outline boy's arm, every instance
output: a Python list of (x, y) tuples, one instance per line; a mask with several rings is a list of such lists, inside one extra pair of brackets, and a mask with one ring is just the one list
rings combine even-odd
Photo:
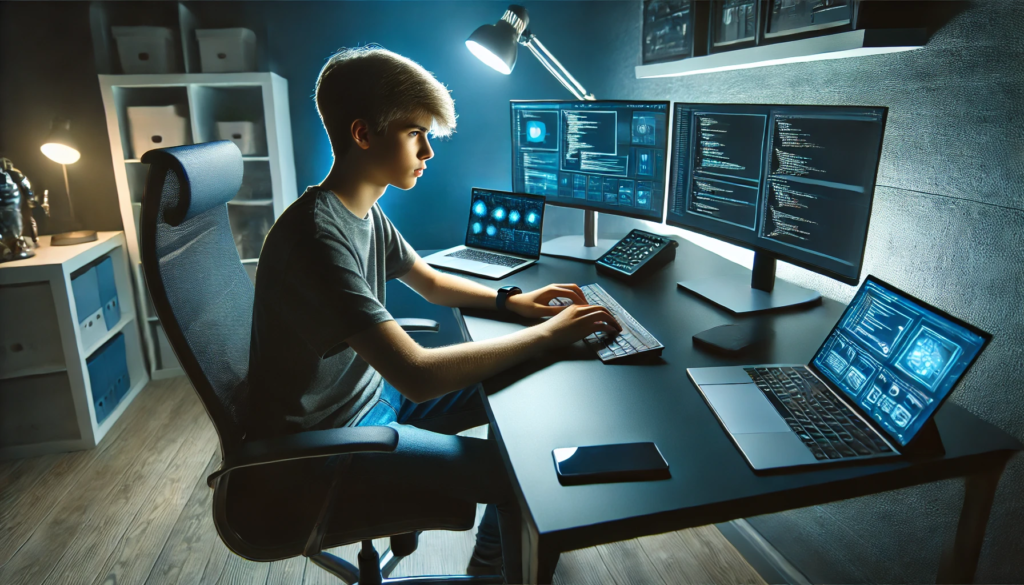
[[(435, 270), (419, 257), (411, 269), (400, 279), (432, 304), (450, 307), (496, 309), (496, 291), (468, 279)], [(560, 311), (560, 307), (548, 307), (547, 303), (558, 296), (571, 299), (574, 304), (587, 305), (583, 293), (576, 284), (554, 284), (543, 288), (510, 297), (506, 304), (508, 309), (524, 317), (535, 318), (555, 315)]]
[(430, 303), (450, 307), (479, 308), (495, 308), (496, 291), (467, 279), (437, 271), (418, 257), (413, 266), (400, 280), (409, 286)]
[(485, 341), (465, 343), (441, 348), (423, 348), (393, 321), (387, 321), (370, 327), (346, 339), (349, 346), (407, 398), (417, 403), (424, 402), (481, 381), (525, 360), (552, 348), (571, 343), (598, 331), (616, 332), (622, 329), (603, 307), (573, 305), (558, 308), (558, 314), (543, 323), (515, 333)]

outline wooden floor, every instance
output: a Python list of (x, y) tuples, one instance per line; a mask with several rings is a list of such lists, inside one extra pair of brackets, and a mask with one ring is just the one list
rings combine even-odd
[[(220, 541), (211, 522), (211, 491), (204, 482), (206, 475), (219, 464), (216, 434), (185, 377), (149, 383), (98, 447), (87, 451), (0, 462), (0, 584), (96, 583), (113, 584), (171, 583), (308, 584), (341, 582), (302, 557), (273, 563), (252, 563), (230, 553)], [(555, 583), (666, 583), (764, 583), (715, 527), (710, 526), (585, 549), (562, 555), (555, 574)], [(401, 562), (393, 576), (462, 573), (472, 548), (473, 532), (425, 532), (416, 553)], [(356, 544), (332, 551), (354, 563)]]

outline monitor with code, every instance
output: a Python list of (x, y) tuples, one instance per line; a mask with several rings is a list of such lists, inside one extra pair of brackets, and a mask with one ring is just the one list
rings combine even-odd
[(666, 188), (669, 102), (636, 101), (511, 101), (511, 114), (513, 154), (513, 191), (545, 196), (549, 204), (579, 208), (660, 222), (663, 217)]
[(906, 446), (947, 396), (987, 343), (988, 335), (937, 310), (929, 307), (869, 277), (857, 293), (842, 317), (812, 361), (814, 367), (827, 378), (900, 444)]
[(860, 277), (887, 112), (884, 107), (705, 104), (675, 103), (674, 107), (671, 181), (666, 223), (759, 251), (854, 285)]

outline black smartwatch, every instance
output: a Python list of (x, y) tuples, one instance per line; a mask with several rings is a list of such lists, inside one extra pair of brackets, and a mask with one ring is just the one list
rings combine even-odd
[(522, 293), (522, 291), (519, 287), (513, 286), (505, 286), (497, 290), (496, 305), (498, 310), (503, 312), (509, 310), (506, 305), (507, 299), (514, 295)]

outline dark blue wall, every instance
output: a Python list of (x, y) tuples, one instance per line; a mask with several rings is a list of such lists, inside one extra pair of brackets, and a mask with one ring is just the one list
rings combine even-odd
[[(379, 203), (413, 246), (420, 249), (438, 248), (462, 243), (471, 186), (511, 189), (511, 167), (509, 105), (511, 99), (573, 99), (570, 94), (524, 49), (511, 76), (498, 74), (473, 57), (465, 47), (464, 41), (477, 26), (499, 20), (508, 2), (274, 2), (262, 6), (246, 3), (246, 10), (265, 10), (270, 68), (288, 80), (297, 177), (300, 192), (308, 185), (319, 183), (331, 167), (331, 151), (311, 98), (319, 69), (336, 49), (374, 42), (419, 62), (451, 90), (459, 118), (456, 133), (449, 139), (433, 141), (435, 156), (417, 187), (407, 192), (390, 188)], [(610, 2), (547, 2), (528, 5), (535, 31), (552, 53), (563, 62), (585, 87), (599, 79), (606, 64), (591, 31), (608, 29)]]

